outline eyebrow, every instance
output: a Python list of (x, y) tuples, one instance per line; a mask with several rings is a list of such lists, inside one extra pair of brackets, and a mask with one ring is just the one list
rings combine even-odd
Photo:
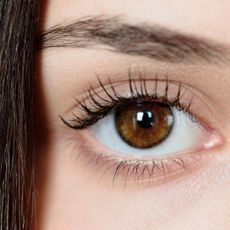
[(229, 48), (215, 42), (185, 34), (155, 25), (149, 25), (145, 23), (132, 25), (123, 21), (118, 17), (94, 17), (81, 19), (66, 25), (56, 25), (46, 30), (39, 33), (37, 40), (39, 49), (68, 47), (73, 48), (94, 48), (102, 45), (104, 49), (114, 52), (137, 56), (142, 56), (162, 61), (174, 63), (189, 63), (206, 62), (207, 64), (229, 62)]

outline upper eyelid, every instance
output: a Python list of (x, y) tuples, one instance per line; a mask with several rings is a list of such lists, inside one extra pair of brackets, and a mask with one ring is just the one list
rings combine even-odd
[[(127, 84), (130, 80), (139, 82), (138, 81), (142, 80), (142, 82), (149, 81), (153, 82), (155, 81), (155, 91), (156, 91), (158, 87), (157, 85), (161, 84), (163, 81), (165, 89), (170, 88), (172, 84), (176, 86), (180, 89), (177, 91), (177, 95), (182, 94), (181, 90), (182, 85), (183, 87), (184, 92), (188, 90), (191, 93), (189, 90), (196, 90), (194, 89), (188, 85), (183, 83), (184, 82), (174, 80), (170, 80), (167, 75), (163, 78), (160, 78), (155, 76), (155, 79), (153, 77), (149, 78), (141, 77), (143, 78), (128, 78), (124, 79), (121, 81), (117, 81), (115, 80), (111, 85), (111, 79), (106, 79), (106, 81), (99, 81), (98, 85), (94, 87), (93, 86), (93, 91), (97, 91), (98, 96), (102, 92), (107, 91), (107, 87), (108, 88), (113, 92), (117, 90), (113, 88), (115, 88), (120, 86), (124, 86), (124, 84), (126, 84), (126, 88), (131, 86), (127, 86)], [(86, 102), (90, 103), (90, 96), (89, 92), (87, 97), (84, 93), (84, 95), (81, 99), (77, 99), (80, 104), (81, 105), (85, 103)], [(83, 119), (84, 115), (85, 114), (81, 114), (78, 118), (73, 111), (73, 115), (79, 119), (79, 120)], [(66, 121), (70, 121), (72, 120), (70, 119), (65, 119), (61, 117), (65, 124), (70, 124)], [(79, 104), (77, 106), (76, 103), (73, 110), (78, 110), (80, 109)], [(211, 130), (211, 125), (212, 121), (205, 127)], [(182, 104), (184, 107), (187, 106), (188, 108), (192, 105), (188, 104), (191, 102), (187, 102), (187, 105)], [(188, 111), (189, 112), (191, 117), (195, 117), (193, 113), (192, 114), (189, 109)], [(95, 106), (95, 102), (91, 101), (93, 105), (93, 102)], [(168, 91), (166, 90), (166, 94), (168, 94)], [(104, 99), (102, 96), (102, 100), (106, 101)], [(87, 89), (90, 90), (91, 86)], [(88, 109), (87, 105), (85, 109)], [(108, 98), (109, 100), (109, 96), (107, 94)], [(72, 119), (73, 122), (75, 120), (73, 119)], [(95, 113), (97, 112), (95, 109)], [(199, 116), (200, 115), (196, 116), (199, 117)], [(196, 97), (198, 96), (197, 94)], [(76, 123), (76, 118), (75, 121)], [(204, 124), (206, 123), (205, 121)]]
[[(112, 81), (110, 77), (105, 77), (100, 78), (99, 75), (95, 75), (97, 80), (92, 83), (88, 83), (88, 87), (86, 84), (83, 88), (82, 92), (77, 95), (79, 96), (74, 97), (75, 102), (83, 102), (89, 100), (90, 96), (89, 92), (90, 92), (95, 95), (98, 95), (101, 99), (105, 101), (105, 98), (100, 97), (102, 96), (99, 94), (106, 91), (103, 89), (111, 89), (115, 96), (122, 96), (116, 91), (115, 87), (119, 87), (129, 83), (130, 79), (132, 82), (137, 81), (150, 82), (154, 82), (154, 88), (155, 86), (154, 92), (157, 92), (157, 84), (161, 82), (167, 82), (166, 87), (170, 84), (180, 87), (183, 85), (183, 88), (185, 88), (189, 90), (191, 89), (198, 92), (201, 91), (190, 84), (181, 80), (175, 80), (170, 78), (168, 74), (163, 74), (165, 73), (160, 74), (150, 73), (147, 75), (142, 77), (142, 79), (137, 77), (127, 78), (127, 77), (119, 79)], [(74, 106), (73, 106), (64, 112), (63, 115), (67, 114), (77, 107), (78, 107), (77, 103), (74, 103)], [(211, 101), (211, 98), (206, 94), (202, 91), (202, 95), (210, 101)]]
[[(192, 66), (189, 68), (184, 68), (183, 66), (178, 69), (172, 68), (168, 66), (164, 66), (164, 68), (157, 66), (153, 68), (147, 65), (148, 66), (143, 66), (129, 67), (117, 72), (116, 69), (111, 72), (95, 73), (87, 80), (83, 83), (81, 83), (81, 87), (77, 86), (76, 95), (72, 96), (73, 103), (71, 107), (71, 105), (62, 112), (62, 116), (68, 114), (76, 108), (76, 103), (74, 103), (75, 99), (81, 101), (86, 100), (90, 97), (87, 93), (91, 85), (94, 90), (98, 92), (102, 91), (101, 87), (99, 83), (98, 78), (100, 78), (104, 86), (107, 87), (111, 85), (111, 81), (113, 85), (121, 85), (127, 83), (129, 74), (131, 74), (133, 80), (137, 79), (138, 81), (140, 74), (144, 78), (150, 81), (157, 79), (160, 81), (164, 81), (167, 79), (168, 82), (176, 84), (183, 84), (185, 87), (193, 89), (201, 94), (209, 101), (216, 102), (212, 100), (211, 95), (205, 91), (205, 87), (198, 87), (189, 80), (190, 79), (196, 75), (196, 78), (199, 78), (199, 75), (207, 74), (207, 73), (211, 74), (214, 70), (213, 69), (211, 73), (209, 69), (203, 67), (199, 68), (199, 72), (197, 72), (197, 69)], [(215, 74), (220, 74), (219, 72)]]
[[(128, 83), (129, 79), (128, 81), (127, 78), (118, 79), (114, 81), (111, 80), (111, 78), (104, 78), (103, 81), (101, 80), (100, 79), (101, 83), (98, 84), (99, 81), (98, 80), (92, 83), (89, 83), (88, 86), (83, 87), (82, 89), (83, 89), (81, 93), (79, 93), (77, 97), (74, 98), (75, 101), (85, 101), (89, 99), (90, 97), (89, 93), (88, 92), (90, 91), (99, 95), (100, 97), (100, 93), (104, 91), (102, 87), (101, 86), (102, 83), (104, 87), (106, 90), (109, 86), (110, 87), (115, 95), (115, 93), (119, 96), (115, 89), (115, 87), (121, 86)], [(168, 81), (168, 83), (177, 85), (182, 84), (188, 88), (194, 88), (194, 87), (188, 84), (178, 80), (173, 80), (167, 77), (166, 78), (164, 74), (162, 74), (162, 77), (158, 76), (157, 74), (153, 74), (154, 76), (157, 75), (157, 77), (152, 77), (150, 73), (149, 76), (149, 77), (142, 78), (146, 81), (150, 81), (154, 82), (157, 79), (158, 82), (163, 82)], [(132, 78), (132, 81), (136, 81), (141, 80), (138, 78)], [(65, 114), (69, 112), (69, 111), (74, 108), (72, 107), (65, 112), (63, 113)], [(99, 79), (98, 75), (96, 75), (96, 79)], [(75, 102), (74, 107), (76, 107), (76, 103)]]

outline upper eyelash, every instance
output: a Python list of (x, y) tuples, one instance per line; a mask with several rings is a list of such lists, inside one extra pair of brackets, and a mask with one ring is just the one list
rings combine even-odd
[[(84, 115), (78, 114), (73, 113), (73, 120), (68, 121), (61, 116), (60, 117), (63, 123), (69, 127), (75, 129), (83, 129), (93, 125), (100, 120), (119, 109), (128, 104), (126, 103), (141, 103), (149, 101), (154, 102), (160, 102), (176, 108), (177, 110), (182, 111), (187, 115), (195, 122), (199, 122), (194, 115), (190, 110), (192, 103), (192, 99), (186, 105), (181, 102), (181, 100), (186, 91), (182, 93), (181, 86), (181, 82), (178, 83), (177, 95), (173, 98), (169, 98), (168, 94), (170, 81), (167, 78), (163, 80), (156, 77), (155, 79), (151, 79), (151, 81), (155, 81), (154, 88), (154, 92), (150, 94), (147, 89), (146, 83), (148, 79), (144, 78), (139, 74), (139, 78), (132, 78), (129, 72), (128, 81), (130, 94), (131, 96), (127, 97), (121, 96), (116, 90), (113, 82), (108, 77), (109, 87), (112, 93), (109, 92), (108, 88), (106, 88), (101, 80), (97, 75), (98, 82), (101, 88), (108, 98), (104, 98), (97, 93), (95, 89), (90, 85), (87, 90), (88, 95), (86, 99), (81, 100), (76, 99), (76, 107), (81, 109), (84, 113)], [(159, 97), (158, 90), (158, 84), (160, 80), (165, 82), (164, 94)], [(140, 85), (137, 88), (137, 82)], [(89, 107), (87, 103), (91, 105)]]

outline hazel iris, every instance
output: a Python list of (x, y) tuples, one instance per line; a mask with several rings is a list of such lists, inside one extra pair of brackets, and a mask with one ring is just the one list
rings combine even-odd
[(166, 139), (170, 133), (172, 129), (174, 124), (174, 120), (173, 113), (171, 107), (166, 104), (153, 102), (155, 103), (146, 102), (146, 103), (137, 104), (133, 104), (129, 105), (122, 109), (118, 110), (115, 114), (115, 125), (119, 135), (125, 142), (132, 146), (136, 148), (149, 148), (153, 147)]

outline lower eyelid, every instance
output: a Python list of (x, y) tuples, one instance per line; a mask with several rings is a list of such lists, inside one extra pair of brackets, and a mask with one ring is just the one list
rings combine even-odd
[(169, 159), (156, 160), (148, 161), (142, 161), (128, 162), (117, 159), (109, 158), (104, 155), (100, 155), (94, 152), (89, 152), (85, 155), (81, 154), (78, 158), (86, 171), (90, 170), (94, 176), (94, 180), (96, 179), (99, 183), (103, 183), (107, 186), (132, 188), (138, 185), (145, 186), (154, 186), (159, 184), (163, 184), (178, 179), (183, 178), (187, 176), (195, 171), (201, 170), (204, 166), (208, 164), (212, 157), (205, 155), (208, 153), (190, 154), (184, 155)]
[[(91, 173), (89, 174), (94, 176), (94, 180), (105, 185), (105, 186), (133, 188), (139, 185), (143, 188), (143, 186), (153, 186), (166, 183), (175, 180), (179, 180), (189, 175), (194, 172), (202, 169), (210, 163), (214, 158), (212, 150), (199, 150), (188, 153), (182, 153), (172, 157), (160, 158), (144, 160), (139, 159), (122, 159), (114, 155), (110, 155), (100, 152), (100, 150), (96, 148), (94, 144), (89, 141), (86, 136), (88, 136), (88, 131), (77, 131), (78, 136), (74, 135), (71, 140), (74, 144), (73, 150), (78, 149), (78, 152), (76, 156), (76, 163), (82, 165), (83, 169)], [(76, 138), (80, 137), (80, 141)]]

